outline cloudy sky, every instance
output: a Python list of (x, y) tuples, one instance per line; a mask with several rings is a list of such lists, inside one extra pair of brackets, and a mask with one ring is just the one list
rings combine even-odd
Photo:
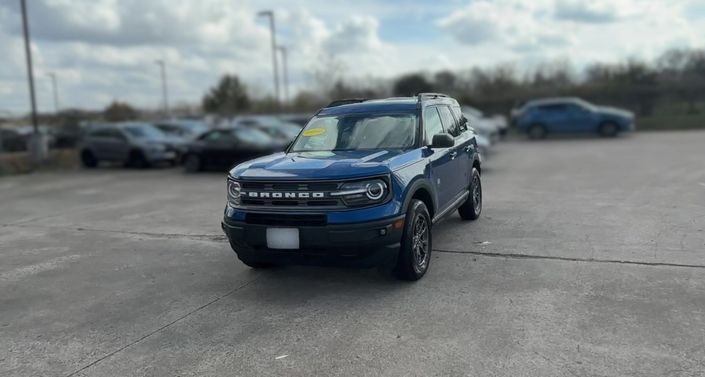
[[(198, 103), (204, 92), (224, 73), (236, 73), (246, 82), (254, 96), (270, 95), (273, 90), (268, 24), (255, 14), (262, 9), (273, 9), (276, 15), (278, 42), (288, 46), (292, 92), (312, 85), (312, 73), (333, 58), (347, 77), (388, 77), (419, 70), (461, 69), (511, 62), (521, 69), (546, 60), (567, 59), (578, 68), (592, 62), (611, 62), (628, 57), (649, 59), (671, 47), (705, 47), (705, 3), (701, 0), (468, 0), (406, 1), (365, 0), (347, 1), (321, 0), (28, 0), (39, 109), (46, 112), (53, 109), (48, 71), (58, 76), (62, 107), (101, 108), (114, 99), (123, 100), (144, 108), (156, 108), (161, 104), (159, 73), (155, 59), (167, 60), (171, 103)], [(0, 0), (0, 113), (23, 113), (29, 110), (20, 16), (19, 0)]]

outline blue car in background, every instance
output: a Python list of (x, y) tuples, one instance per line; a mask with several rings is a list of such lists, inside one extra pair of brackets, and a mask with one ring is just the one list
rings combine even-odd
[(634, 131), (634, 114), (626, 110), (611, 107), (597, 106), (579, 98), (569, 97), (562, 98), (550, 98), (528, 101), (518, 112), (516, 122), (518, 130), (527, 133), (530, 138), (535, 139), (545, 138), (547, 134), (570, 133), (596, 133), (602, 136), (609, 137), (615, 136), (621, 132)]

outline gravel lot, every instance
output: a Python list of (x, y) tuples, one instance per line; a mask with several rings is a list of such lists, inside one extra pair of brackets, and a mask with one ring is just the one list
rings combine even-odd
[(537, 142), (515, 141), (501, 144), (483, 167), (484, 213), (479, 222), (467, 223), (454, 216), (435, 227), (433, 261), (428, 275), (417, 283), (400, 282), (374, 270), (298, 267), (253, 271), (239, 263), (219, 229), (225, 196), (225, 174), (185, 175), (177, 168), (143, 171), (112, 168), (0, 178), (0, 375), (15, 376), (239, 375), (244, 376), (380, 375), (397, 376), (463, 375), (476, 376), (705, 376), (705, 132), (674, 133), (646, 133), (614, 139), (562, 139)]

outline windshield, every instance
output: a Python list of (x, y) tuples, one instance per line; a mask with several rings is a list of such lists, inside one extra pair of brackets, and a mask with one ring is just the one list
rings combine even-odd
[(314, 151), (366, 150), (385, 149), (405, 149), (413, 147), (416, 143), (417, 118), (415, 114), (349, 114), (317, 117), (313, 118), (303, 130), (290, 149), (291, 152)]
[(149, 125), (131, 125), (124, 128), (131, 136), (142, 139), (160, 139), (164, 138), (164, 134), (157, 128), (153, 126)]

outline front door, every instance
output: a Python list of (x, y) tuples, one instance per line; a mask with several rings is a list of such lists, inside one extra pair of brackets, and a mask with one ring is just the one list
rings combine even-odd
[(453, 174), (452, 179), (447, 182), (447, 189), (452, 191), (450, 200), (454, 199), (468, 190), (469, 185), (471, 168), (472, 164), (469, 157), (470, 138), (462, 133), (459, 125), (460, 120), (455, 118), (449, 106), (442, 105), (438, 107), (444, 129), (455, 138), (455, 146), (450, 148), (451, 164)]
[(425, 109), (423, 116), (424, 138), (425, 143), (428, 147), (427, 151), (429, 160), (430, 170), (430, 180), (435, 189), (437, 205), (439, 210), (444, 209), (450, 202), (454, 195), (453, 183), (454, 169), (454, 159), (451, 155), (452, 148), (429, 148), (432, 143), (433, 135), (445, 132), (437, 107), (433, 106)]

